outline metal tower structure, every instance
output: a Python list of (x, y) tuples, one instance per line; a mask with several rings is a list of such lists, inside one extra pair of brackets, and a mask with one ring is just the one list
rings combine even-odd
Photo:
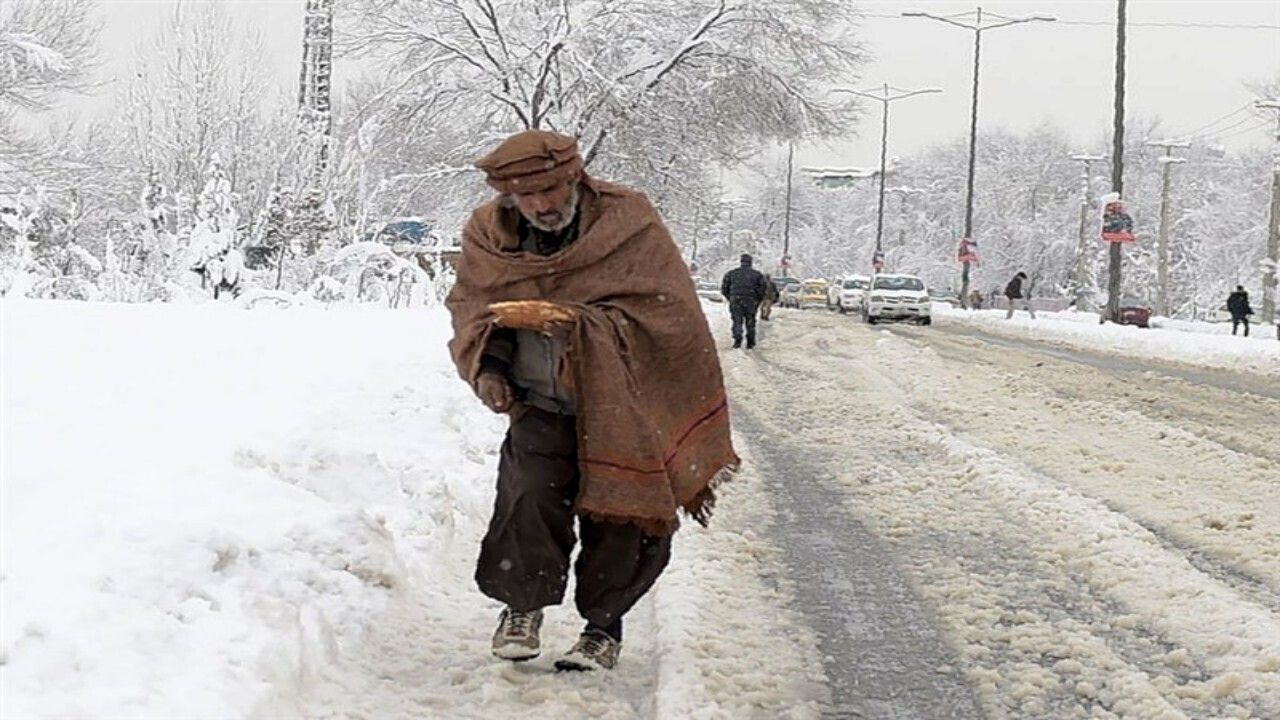
[(309, 164), (307, 190), (318, 190), (322, 187), (329, 161), (332, 130), (331, 96), (332, 76), (333, 14), (334, 0), (306, 0), (306, 9), (299, 86), (299, 122), (307, 151), (305, 156)]

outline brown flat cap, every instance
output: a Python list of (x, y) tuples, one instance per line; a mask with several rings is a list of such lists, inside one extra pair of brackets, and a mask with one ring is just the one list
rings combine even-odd
[(527, 130), (512, 135), (491, 152), (477, 161), (475, 165), (486, 173), (488, 184), (500, 193), (523, 193), (544, 191), (575, 178), (584, 167), (576, 139), (565, 135), (541, 130)]

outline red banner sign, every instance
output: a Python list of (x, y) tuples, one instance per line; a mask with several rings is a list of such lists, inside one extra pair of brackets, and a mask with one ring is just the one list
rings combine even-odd
[(960, 242), (957, 257), (959, 262), (964, 263), (977, 263), (979, 260), (977, 242), (969, 238), (962, 238)]
[(1136, 241), (1133, 229), (1134, 224), (1125, 202), (1113, 194), (1104, 201), (1101, 237), (1103, 241), (1114, 243), (1132, 243)]

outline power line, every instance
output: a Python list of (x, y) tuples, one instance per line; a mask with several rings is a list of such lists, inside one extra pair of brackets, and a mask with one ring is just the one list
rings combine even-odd
[[(1148, 22), (1150, 23), (1129, 23), (1128, 27), (1173, 28), (1202, 29), (1240, 29), (1280, 31), (1280, 25), (1250, 24), (1203, 23)], [(1113, 27), (1115, 23), (1102, 21), (1059, 21), (1060, 24), (1068, 25)]]
[(1176, 137), (1194, 137), (1226, 120), (1252, 108), (1252, 102), (1248, 102), (1238, 108), (1206, 124), (1196, 128), (1186, 133), (1177, 134)]
[(1244, 125), (1257, 120), (1257, 118), (1250, 116), (1245, 116), (1225, 126), (1216, 128), (1211, 130), (1203, 130), (1199, 132), (1180, 137), (1190, 139), (1208, 137), (1220, 137), (1223, 133), (1228, 133)]
[[(1127, 23), (1127, 27), (1202, 29), (1220, 29), (1263, 30), (1280, 31), (1280, 25), (1254, 24), (1208, 23), (1150, 22), (1145, 23)], [(1102, 21), (1066, 20), (1058, 19), (1057, 24), (1061, 25), (1114, 27), (1115, 22)], [(883, 13), (861, 13), (861, 17), (883, 19), (902, 19), (902, 15)]]
[(1198, 140), (1219, 140), (1234, 137), (1245, 134), (1266, 124), (1265, 122), (1259, 123), (1257, 117), (1246, 116), (1226, 126), (1193, 134), (1175, 136), (1181, 140), (1187, 141)]
[(1225, 135), (1211, 136), (1217, 140), (1223, 140), (1245, 135), (1269, 126), (1272, 124), (1270, 120), (1264, 120), (1254, 125), (1240, 129)]

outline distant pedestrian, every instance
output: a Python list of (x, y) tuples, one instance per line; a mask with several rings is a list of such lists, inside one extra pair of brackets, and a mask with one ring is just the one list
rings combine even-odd
[(732, 321), (733, 348), (742, 347), (744, 328), (748, 350), (754, 348), (756, 343), (756, 319), (759, 306), (767, 294), (765, 275), (752, 268), (753, 260), (750, 254), (742, 254), (739, 267), (725, 274), (722, 283), (721, 292), (729, 302)]
[(1029, 288), (1023, 287), (1027, 281), (1027, 273), (1019, 271), (1006, 286), (1005, 295), (1009, 304), (1006, 319), (1012, 319), (1016, 308), (1020, 307), (1028, 311), (1032, 319), (1035, 319), (1035, 313), (1029, 299)]
[(769, 321), (772, 307), (778, 300), (780, 296), (780, 291), (770, 275), (764, 274), (766, 285), (765, 292), (765, 296), (760, 305), (759, 314), (761, 321)]
[(1243, 324), (1245, 338), (1250, 334), (1249, 317), (1253, 312), (1249, 302), (1249, 297), (1243, 286), (1238, 285), (1236, 290), (1228, 296), (1227, 306), (1232, 318), (1232, 334), (1236, 335), (1239, 328)]
[(976, 290), (971, 291), (969, 301), (971, 309), (979, 310), (982, 309), (984, 298), (980, 291)]

